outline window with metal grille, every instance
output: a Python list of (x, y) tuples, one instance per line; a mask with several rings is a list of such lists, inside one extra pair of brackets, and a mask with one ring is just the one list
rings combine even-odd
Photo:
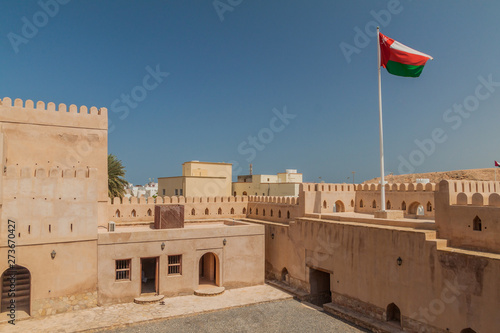
[(116, 260), (116, 281), (119, 281), (130, 280), (130, 273), (131, 261), (132, 260), (129, 259), (125, 260)]
[(181, 275), (182, 273), (182, 255), (171, 255), (173, 256), (168, 256), (168, 275)]

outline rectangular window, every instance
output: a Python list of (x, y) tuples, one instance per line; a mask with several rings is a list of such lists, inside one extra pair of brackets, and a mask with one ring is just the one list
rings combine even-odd
[(130, 280), (130, 273), (131, 261), (132, 260), (129, 259), (125, 260), (116, 260), (116, 281), (123, 281)]
[(178, 193), (178, 189), (175, 189), (175, 194), (177, 197)]
[(167, 190), (163, 189), (163, 196), (165, 196), (166, 191)]
[(171, 255), (173, 256), (168, 256), (168, 275), (181, 275), (182, 273), (182, 255)]
[(180, 194), (182, 197), (183, 193), (183, 189), (180, 189)]

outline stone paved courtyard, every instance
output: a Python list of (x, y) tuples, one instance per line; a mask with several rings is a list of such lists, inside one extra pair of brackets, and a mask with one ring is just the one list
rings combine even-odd
[(97, 331), (103, 333), (133, 333), (137, 332), (144, 333), (175, 332), (191, 333), (234, 332), (308, 332), (334, 332), (345, 333), (368, 332), (309, 306), (294, 300), (284, 300), (275, 302), (260, 304), (191, 316), (138, 324), (116, 329)]
[(157, 303), (144, 305), (132, 303), (127, 303), (105, 306), (31, 319), (17, 321), (15, 326), (5, 323), (0, 324), (0, 332), (18, 332), (22, 333), (43, 332), (57, 333), (70, 332), (85, 332), (125, 325), (135, 324), (152, 320), (158, 320), (198, 314), (262, 303), (291, 299), (292, 296), (269, 285), (261, 285), (249, 287), (227, 290), (223, 294), (213, 297), (185, 296), (165, 298), (163, 305)]

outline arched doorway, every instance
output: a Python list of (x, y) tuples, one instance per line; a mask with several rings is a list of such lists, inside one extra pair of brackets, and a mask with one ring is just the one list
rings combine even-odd
[(200, 258), (199, 265), (199, 288), (207, 288), (216, 286), (220, 286), (219, 261), (218, 256), (211, 252), (207, 252)]
[(408, 211), (408, 213), (413, 215), (417, 215), (421, 216), (424, 215), (424, 207), (418, 202), (414, 202), (409, 206)]
[(345, 207), (342, 201), (339, 200), (335, 202), (335, 211), (338, 212), (345, 212)]
[(281, 276), (281, 281), (287, 284), (289, 284), (289, 275), (288, 271), (285, 266), (285, 268), (282, 269)]
[(11, 283), (15, 283), (16, 299), (15, 297), (16, 311), (23, 311), (30, 315), (31, 277), (29, 269), (18, 265), (15, 266), (4, 271), (2, 275), (1, 282), (2, 280), (1, 312), (9, 312), (10, 299), (8, 295)]
[(476, 333), (476, 331), (470, 328), (468, 328), (461, 330), (460, 333)]
[(386, 321), (390, 322), (394, 322), (400, 324), (401, 324), (401, 313), (399, 308), (396, 304), (392, 303), (388, 305), (386, 311)]

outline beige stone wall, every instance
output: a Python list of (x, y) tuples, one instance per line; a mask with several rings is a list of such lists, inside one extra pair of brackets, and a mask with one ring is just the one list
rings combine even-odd
[(28, 100), (24, 101), (17, 99), (12, 103), (11, 99), (6, 97), (0, 101), (0, 133), (2, 144), (2, 159), (5, 166), (16, 166), (20, 169), (25, 168), (50, 170), (57, 168), (61, 170), (74, 169), (85, 169), (92, 168), (97, 169), (97, 194), (99, 203), (98, 208), (99, 221), (103, 222), (106, 218), (107, 186), (107, 109), (82, 106), (78, 109), (74, 104), (67, 107), (64, 103), (57, 106), (53, 103), (35, 102)]
[(180, 177), (172, 177), (160, 178), (158, 179), (159, 185), (158, 195), (163, 196), (197, 196), (201, 197), (204, 196), (208, 197), (219, 196), (231, 196), (231, 181), (223, 177), (204, 177), (182, 176)]
[(353, 212), (354, 208), (356, 192), (354, 184), (340, 184), (318, 183), (303, 183), (301, 186), (300, 198), (302, 205), (302, 214), (317, 213), (348, 212)]
[[(141, 198), (122, 199), (118, 198), (114, 198), (112, 203), (108, 203), (108, 220), (118, 223), (125, 222), (141, 222), (154, 221), (154, 208), (155, 204), (180, 204), (184, 205), (184, 215), (186, 220), (197, 219), (232, 218), (239, 218), (246, 217), (248, 201), (248, 197), (242, 197), (238, 196), (234, 197), (177, 197), (173, 197)], [(132, 215), (135, 210), (135, 217)]]
[[(219, 284), (227, 288), (233, 288), (260, 284), (264, 283), (264, 226), (238, 223), (234, 226), (229, 220), (226, 225), (222, 222), (217, 223), (209, 222), (210, 228), (203, 226), (199, 227), (186, 225), (185, 229), (177, 229), (148, 231), (103, 233), (99, 235), (98, 255), (99, 259), (99, 303), (102, 304), (131, 301), (141, 293), (140, 286), (141, 271), (140, 266), (140, 258), (159, 257), (159, 293), (169, 296), (191, 294), (198, 288), (199, 278), (199, 261), (204, 254), (210, 252), (215, 254), (218, 259), (218, 266)], [(115, 281), (115, 260), (131, 259), (131, 281)], [(168, 275), (168, 255), (182, 255), (182, 275)], [(165, 243), (165, 250), (161, 249), (161, 243)], [(226, 239), (226, 245), (222, 242)]]
[[(231, 164), (215, 163), (205, 163), (187, 162), (183, 164), (183, 176), (175, 177), (162, 177), (158, 178), (158, 194), (162, 196), (201, 196), (209, 197), (216, 196), (231, 196)], [(179, 191), (175, 193), (176, 188)], [(182, 188), (182, 194), (179, 192)]]
[(232, 178), (232, 164), (226, 163), (199, 162), (198, 162), (191, 161), (183, 163), (183, 171), (182, 176), (201, 176), (218, 177), (222, 177), (230, 179)]
[[(494, 332), (500, 323), (495, 313), (500, 306), (500, 296), (498, 288), (498, 275), (500, 271), (500, 257), (489, 254), (481, 255), (447, 249), (435, 241), (435, 232), (409, 229), (376, 226), (370, 227), (352, 223), (311, 221), (303, 217), (290, 226), (266, 225), (266, 276), (280, 279), (284, 268), (288, 271), (290, 284), (308, 291), (310, 267), (330, 273), (330, 285), (334, 302), (367, 313), (372, 313), (376, 318), (385, 320), (386, 307), (393, 302), (401, 309), (404, 326), (408, 329), (418, 330), (418, 326), (424, 325), (459, 333), (463, 328), (471, 327), (480, 332)], [(402, 265), (398, 267), (396, 259), (402, 257)]]
[(292, 197), (280, 197), (258, 196), (249, 196), (248, 200), (247, 218), (283, 223), (288, 224), (296, 218), (300, 216), (300, 207), (298, 198)]
[[(40, 167), (35, 170), (28, 167), (18, 168), (15, 164), (7, 167), (2, 179), (3, 187), (3, 203), (1, 211), (3, 221), (10, 219), (16, 222), (16, 244), (21, 245), (26, 245), (76, 241), (97, 240), (98, 204), (98, 177), (96, 169), (65, 169), (53, 168), (49, 170)], [(7, 246), (7, 222), (0, 226), (0, 246)]]
[(165, 178), (159, 178), (158, 181), (158, 196), (174, 196), (175, 194), (175, 189), (183, 189), (184, 192), (185, 184), (185, 177), (167, 177)]
[[(63, 297), (96, 292), (97, 288), (97, 240), (92, 241), (60, 242), (56, 243), (35, 245), (22, 245), (16, 246), (15, 251), (16, 264), (27, 268), (31, 275), (31, 315), (43, 315), (37, 312), (41, 309), (53, 309), (52, 314), (79, 304), (72, 304)], [(7, 260), (1, 260), (0, 265), (0, 271), (4, 272), (8, 267)], [(0, 252), (0, 257), (7, 258), (8, 247), (1, 247)], [(50, 258), (52, 251), (56, 252), (55, 259)], [(44, 304), (51, 304), (54, 306), (48, 306)]]
[(264, 196), (299, 196), (300, 183), (267, 183), (233, 182), (232, 185), (233, 196), (236, 192), (236, 195), (246, 195), (253, 196), (251, 195)]
[(209, 197), (216, 196), (231, 196), (231, 178), (217, 177), (208, 178), (196, 177), (185, 177), (186, 186), (184, 196), (196, 196), (200, 197), (205, 196)]
[[(440, 182), (440, 190), (436, 195), (436, 221), (438, 236), (448, 240), (450, 246), (491, 252), (500, 253), (500, 182), (446, 181)], [(477, 217), (481, 222), (481, 230), (474, 230), (474, 221)]]
[[(433, 218), (435, 214), (434, 194), (438, 188), (437, 184), (430, 183), (426, 184), (414, 183), (408, 184), (387, 184), (385, 189), (386, 203), (386, 207), (390, 206), (390, 210), (405, 210), (405, 217), (416, 217), (416, 211), (418, 206), (422, 204), (424, 213), (423, 218)], [(373, 213), (381, 208), (380, 198), (380, 185), (370, 184), (359, 184), (356, 189), (356, 194), (355, 211), (362, 213)], [(403, 209), (405, 205), (407, 209)]]
[[(60, 105), (56, 108), (54, 103), (23, 101), (17, 98), (13, 104), (10, 98), (0, 100), (0, 156), (3, 172), (0, 178), (0, 212), (2, 223), (0, 229), (0, 256), (7, 259), (7, 254), (13, 244), (8, 239), (15, 241), (15, 263), (29, 270), (31, 283), (30, 296), (31, 315), (35, 316), (60, 312), (94, 304), (97, 287), (97, 227), (99, 222), (104, 224), (107, 218), (107, 109), (92, 108)], [(0, 273), (8, 268), (8, 261), (0, 261)], [(15, 229), (13, 233), (8, 230), (8, 220), (14, 221)], [(53, 251), (56, 257), (51, 257)]]

